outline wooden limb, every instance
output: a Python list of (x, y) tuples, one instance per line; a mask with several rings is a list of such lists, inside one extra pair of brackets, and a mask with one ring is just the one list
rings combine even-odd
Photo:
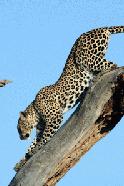
[(3, 87), (7, 84), (13, 82), (9, 80), (0, 80), (0, 87)]
[(70, 118), (60, 129), (57, 133), (42, 149), (38, 151), (14, 177), (9, 186), (35, 186), (52, 186), (56, 184), (66, 173), (70, 168), (74, 166), (85, 153), (99, 140), (103, 137), (110, 131), (111, 131), (120, 120), (124, 114), (124, 67), (122, 67), (97, 77), (92, 86), (88, 91), (83, 101), (76, 110)]

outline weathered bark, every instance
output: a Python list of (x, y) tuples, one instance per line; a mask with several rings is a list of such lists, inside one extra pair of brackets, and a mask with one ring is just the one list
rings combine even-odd
[(88, 91), (82, 103), (78, 107), (68, 121), (64, 124), (53, 138), (27, 162), (25, 166), (18, 172), (11, 182), (10, 186), (44, 186), (51, 186), (55, 185), (60, 178), (72, 167), (73, 167), (78, 160), (99, 140), (103, 137), (111, 130), (112, 130), (122, 117), (124, 113), (124, 67), (122, 67), (102, 75), (99, 75), (93, 83), (91, 88)]
[(7, 84), (12, 82), (9, 80), (0, 80), (0, 87), (3, 87)]

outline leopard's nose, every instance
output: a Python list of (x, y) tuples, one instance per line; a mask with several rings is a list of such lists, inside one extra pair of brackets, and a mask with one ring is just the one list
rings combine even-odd
[(28, 132), (25, 136), (26, 136), (27, 139), (29, 136)]
[(23, 140), (27, 139), (29, 136), (29, 134), (28, 133), (24, 135), (20, 135), (20, 139)]

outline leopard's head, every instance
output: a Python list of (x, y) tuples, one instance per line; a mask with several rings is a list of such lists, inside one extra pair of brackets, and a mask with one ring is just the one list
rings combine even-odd
[(21, 140), (25, 140), (26, 139), (30, 136), (31, 132), (31, 131), (33, 128), (33, 123), (31, 115), (28, 114), (24, 112), (20, 112), (20, 117), (19, 118), (17, 127), (19, 135)]

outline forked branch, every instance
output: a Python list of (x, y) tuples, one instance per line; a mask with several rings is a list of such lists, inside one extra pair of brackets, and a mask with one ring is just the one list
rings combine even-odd
[(100, 75), (96, 78), (91, 87), (88, 91), (82, 103), (78, 107), (68, 121), (64, 124), (53, 138), (27, 162), (25, 166), (18, 172), (11, 182), (9, 186), (35, 186), (52, 186), (56, 184), (66, 173), (70, 168), (74, 166), (85, 153), (99, 140), (103, 137), (110, 131), (111, 131), (120, 120), (124, 114), (124, 67), (122, 67), (102, 75)]

